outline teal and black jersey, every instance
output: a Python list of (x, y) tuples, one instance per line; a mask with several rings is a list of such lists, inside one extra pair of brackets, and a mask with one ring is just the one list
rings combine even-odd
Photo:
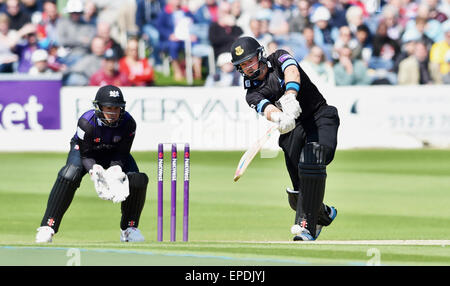
[(247, 90), (246, 100), (250, 107), (254, 108), (259, 113), (263, 113), (268, 104), (278, 105), (276, 103), (285, 92), (286, 90), (286, 84), (284, 78), (284, 71), (288, 66), (295, 65), (298, 69), (300, 73), (300, 89), (298, 93), (297, 98), (301, 106), (302, 112), (298, 120), (302, 121), (303, 119), (311, 117), (322, 105), (326, 104), (326, 101), (318, 89), (311, 81), (307, 75), (292, 56), (286, 50), (278, 50), (267, 57), (268, 72), (264, 80), (251, 80), (247, 78), (244, 78), (244, 86)]
[[(235, 67), (244, 75), (244, 86), (247, 90), (246, 99), (249, 106), (261, 114), (271, 104), (282, 110), (279, 100), (289, 89), (297, 92), (296, 99), (300, 104), (301, 112), (293, 125), (293, 114), (285, 113), (281, 114), (275, 110), (266, 118), (277, 124), (278, 130), (282, 131), (277, 142), (283, 151), (287, 169), (292, 183), (293, 191), (288, 194), (291, 206), (296, 211), (295, 218), (295, 224), (290, 230), (295, 235), (293, 240), (316, 240), (323, 226), (331, 223), (335, 216), (330, 215), (332, 208), (324, 205), (323, 200), (325, 191), (327, 172), (326, 167), (333, 160), (337, 144), (337, 133), (340, 122), (337, 109), (333, 106), (328, 105), (322, 94), (293, 57), (285, 50), (277, 50), (266, 58), (261, 58), (261, 47), (254, 38), (244, 37), (236, 41), (233, 45), (232, 53)], [(294, 67), (299, 71), (300, 83), (288, 77), (289, 83), (285, 79), (285, 71)], [(248, 78), (243, 68), (252, 73)], [(248, 68), (256, 64), (256, 55), (259, 67)], [(261, 73), (265, 78), (261, 80), (250, 79), (262, 77)], [(297, 103), (292, 99), (291, 103), (298, 107)], [(279, 115), (278, 120), (273, 114)], [(328, 216), (328, 220), (321, 219)], [(267, 66), (267, 71), (263, 65)], [(288, 124), (290, 128), (285, 128)]]

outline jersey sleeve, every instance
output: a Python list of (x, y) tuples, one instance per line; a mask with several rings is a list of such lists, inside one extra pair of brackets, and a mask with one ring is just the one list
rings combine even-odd
[(271, 104), (270, 100), (266, 98), (260, 93), (256, 91), (252, 90), (247, 90), (246, 100), (249, 106), (254, 109), (257, 113), (264, 113), (265, 108), (270, 104)]
[(77, 143), (79, 147), (82, 163), (86, 170), (90, 170), (96, 162), (93, 155), (93, 146), (92, 144), (94, 136), (94, 127), (84, 118), (80, 118), (78, 122), (77, 129)]
[(282, 50), (277, 50), (276, 52), (271, 55), (272, 64), (277, 68), (278, 68), (279, 72), (284, 73), (285, 69), (289, 66), (294, 65), (298, 67), (299, 65), (298, 63), (293, 56), (286, 51), (281, 49)]
[(77, 142), (80, 148), (80, 152), (81, 158), (84, 158), (92, 156), (93, 148), (92, 141), (93, 143), (94, 131), (94, 126), (93, 126), (84, 118), (80, 118), (78, 121), (77, 130), (77, 134), (78, 142)]

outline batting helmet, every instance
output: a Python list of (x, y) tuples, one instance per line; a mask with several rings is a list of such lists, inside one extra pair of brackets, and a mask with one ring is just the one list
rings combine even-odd
[(260, 68), (251, 75), (245, 75), (242, 70), (240, 64), (256, 56), (258, 57), (259, 65), (261, 62), (265, 63), (265, 60), (263, 56), (264, 48), (259, 44), (257, 40), (251, 37), (241, 37), (234, 42), (231, 47), (232, 62), (235, 67), (242, 75), (247, 77), (251, 79), (257, 78), (260, 73)]

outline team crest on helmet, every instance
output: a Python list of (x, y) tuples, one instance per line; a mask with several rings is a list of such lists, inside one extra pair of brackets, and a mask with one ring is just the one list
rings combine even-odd
[(241, 46), (237, 46), (235, 49), (235, 54), (238, 56), (242, 55), (244, 52), (244, 51)]
[(109, 92), (109, 96), (112, 97), (119, 97), (119, 92), (115, 90), (113, 90)]

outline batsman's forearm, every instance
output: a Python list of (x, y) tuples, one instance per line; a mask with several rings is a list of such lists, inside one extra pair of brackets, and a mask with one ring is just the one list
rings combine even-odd
[(286, 68), (284, 72), (284, 79), (286, 83), (291, 82), (296, 82), (300, 84), (300, 74), (298, 69), (297, 66), (293, 65), (291, 65)]

